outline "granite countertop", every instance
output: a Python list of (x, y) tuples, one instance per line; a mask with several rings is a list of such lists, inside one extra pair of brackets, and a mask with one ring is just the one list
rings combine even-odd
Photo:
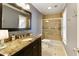
[(31, 36), (32, 40), (28, 41), (21, 41), (24, 39), (16, 39), (16, 40), (5, 43), (5, 44), (7, 47), (3, 49), (0, 50), (0, 54), (6, 56), (10, 56), (14, 54), (22, 49), (26, 46), (33, 42), (34, 41), (42, 35), (37, 35), (39, 36)]

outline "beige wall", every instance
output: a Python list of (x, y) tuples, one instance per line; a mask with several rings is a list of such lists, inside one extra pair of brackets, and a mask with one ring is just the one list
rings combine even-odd
[[(60, 40), (61, 40), (61, 19), (57, 19), (57, 18), (61, 18), (62, 16), (62, 14), (55, 14), (53, 15), (44, 15), (43, 18), (43, 38), (47, 39)], [(45, 22), (48, 21), (50, 22)]]
[[(77, 48), (79, 48), (79, 2), (77, 5)], [(78, 55), (79, 57), (79, 52)]]
[(77, 48), (77, 14), (76, 16), (77, 12), (77, 4), (75, 3), (71, 3), (67, 4), (67, 45), (65, 46), (66, 48), (67, 54), (72, 56), (77, 54), (76, 53), (76, 51), (75, 53), (74, 48)]

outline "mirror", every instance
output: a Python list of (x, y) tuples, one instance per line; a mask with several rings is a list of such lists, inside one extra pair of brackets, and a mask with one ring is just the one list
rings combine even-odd
[(26, 9), (23, 9), (19, 6), (13, 3), (3, 3), (2, 6), (2, 29), (8, 29), (9, 31), (22, 30), (26, 30), (29, 29), (27, 30), (31, 29), (31, 13), (30, 12), (25, 10)]

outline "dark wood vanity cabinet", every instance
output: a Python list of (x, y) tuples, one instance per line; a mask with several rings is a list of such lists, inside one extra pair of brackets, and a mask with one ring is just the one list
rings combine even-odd
[(34, 57), (35, 56), (41, 56), (41, 38), (37, 38), (39, 39), (33, 43), (32, 52)]
[(37, 39), (33, 42), (18, 52), (13, 55), (14, 56), (41, 56), (41, 37)]

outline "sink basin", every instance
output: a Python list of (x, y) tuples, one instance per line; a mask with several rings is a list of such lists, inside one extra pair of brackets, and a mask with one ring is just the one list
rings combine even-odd
[(34, 38), (24, 38), (26, 39), (22, 39), (22, 41), (30, 41)]

